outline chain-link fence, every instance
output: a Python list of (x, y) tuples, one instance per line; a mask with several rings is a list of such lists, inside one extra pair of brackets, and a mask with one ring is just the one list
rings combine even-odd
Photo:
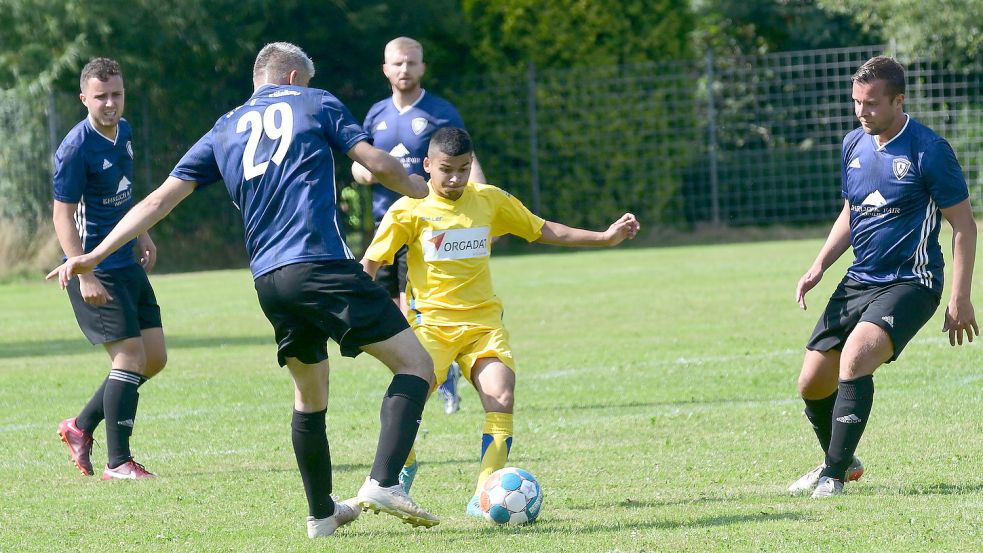
[[(840, 146), (845, 134), (859, 125), (853, 113), (850, 77), (859, 65), (874, 55), (893, 52), (883, 45), (729, 58), (706, 57), (701, 61), (568, 70), (530, 71), (524, 75), (500, 75), (464, 80), (445, 92), (457, 104), (474, 136), (487, 178), (515, 192), (546, 217), (596, 228), (626, 209), (634, 210), (644, 222), (669, 225), (701, 223), (736, 225), (830, 221), (840, 209)], [(944, 62), (904, 57), (908, 72), (907, 111), (951, 141), (964, 168), (977, 211), (983, 207), (983, 183), (980, 172), (983, 131), (983, 99), (979, 72), (949, 70)]]
[[(489, 180), (511, 191), (544, 217), (579, 226), (602, 228), (626, 209), (635, 212), (646, 226), (690, 228), (698, 224), (742, 225), (830, 222), (840, 208), (840, 146), (843, 136), (857, 125), (852, 106), (850, 76), (864, 60), (882, 53), (895, 54), (889, 46), (866, 46), (741, 57), (707, 57), (692, 61), (540, 71), (533, 67), (521, 74), (495, 74), (476, 78), (444, 79), (437, 93), (455, 102), (475, 138), (477, 152)], [(0, 131), (6, 139), (0, 143), (0, 218), (26, 221), (49, 210), (52, 148), (85, 113), (76, 96), (67, 94), (38, 100), (0, 96)], [(908, 71), (907, 112), (950, 140), (964, 169), (977, 211), (983, 207), (983, 90), (980, 71), (949, 69), (944, 60), (927, 60), (897, 52)], [(212, 186), (181, 206), (156, 232), (180, 258), (163, 264), (173, 269), (227, 265), (242, 260), (241, 225), (221, 186)], [(180, 128), (173, 120), (167, 98), (148, 98), (128, 88), (126, 114), (134, 130), (138, 196), (160, 183), (182, 154), (229, 104), (203, 106), (200, 129)], [(361, 216), (368, 189), (343, 194), (350, 215)], [(338, 182), (350, 182), (346, 158), (338, 155)], [(355, 224), (372, 224), (363, 216)]]

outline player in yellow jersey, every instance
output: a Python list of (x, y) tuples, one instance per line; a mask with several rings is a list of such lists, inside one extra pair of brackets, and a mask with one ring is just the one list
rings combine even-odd
[[(466, 514), (481, 517), (477, 494), (487, 476), (505, 466), (512, 443), (515, 366), (506, 329), (502, 323), (502, 305), (492, 288), (489, 260), (492, 237), (511, 233), (531, 242), (571, 246), (614, 246), (637, 235), (640, 223), (628, 212), (602, 232), (573, 228), (535, 216), (517, 199), (496, 186), (467, 182), (473, 158), (472, 138), (463, 129), (447, 127), (434, 133), (423, 166), (430, 175), (430, 195), (421, 199), (403, 197), (396, 201), (386, 214), (361, 262), (367, 273), (373, 276), (381, 265), (390, 264), (399, 248), (408, 245), (407, 314), (414, 332), (433, 359), (438, 385), (446, 378), (448, 366), (455, 360), (477, 391), (486, 414), (483, 429), (479, 475), (475, 495), (468, 504)], [(412, 452), (399, 480), (408, 490), (419, 466)]]

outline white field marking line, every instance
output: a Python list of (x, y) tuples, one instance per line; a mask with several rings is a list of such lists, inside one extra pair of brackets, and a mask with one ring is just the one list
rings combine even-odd
[[(253, 412), (264, 411), (269, 411), (289, 408), (287, 403), (274, 403), (251, 405), (240, 404), (228, 406), (218, 405), (211, 407), (169, 411), (154, 415), (140, 415), (137, 422), (168, 420), (176, 420), (185, 418), (233, 412), (243, 409)], [(57, 422), (44, 422), (42, 423), (29, 423), (0, 426), (0, 433), (9, 432), (16, 432), (25, 430), (52, 429), (52, 433), (57, 430)]]
[(542, 379), (549, 379), (576, 375), (586, 373), (595, 373), (599, 371), (615, 368), (631, 369), (673, 366), (700, 365), (711, 363), (729, 362), (741, 360), (759, 360), (795, 354), (800, 355), (804, 353), (804, 347), (802, 350), (794, 349), (789, 349), (749, 354), (738, 354), (690, 357), (680, 357), (673, 359), (655, 360), (626, 365), (621, 367), (598, 367), (566, 369), (533, 374), (522, 378), (531, 380)]
[[(175, 458), (180, 458), (185, 459), (189, 457), (217, 457), (243, 455), (247, 455), (252, 454), (260, 450), (259, 446), (250, 448), (238, 449), (184, 449), (167, 453), (154, 454), (151, 458), (155, 464), (159, 460), (165, 460)], [(16, 470), (20, 470), (31, 467), (43, 466), (47, 467), (51, 466), (53, 462), (51, 458), (45, 457), (41, 457), (43, 458), (30, 460), (22, 460), (15, 462), (0, 462), (0, 470), (11, 469)], [(57, 452), (62, 453), (60, 448)], [(99, 467), (95, 466), (97, 472)]]

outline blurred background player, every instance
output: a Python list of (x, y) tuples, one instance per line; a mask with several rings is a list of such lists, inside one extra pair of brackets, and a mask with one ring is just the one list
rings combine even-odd
[[(69, 449), (73, 462), (83, 475), (94, 475), (90, 457), (94, 431), (102, 420), (106, 420), (108, 462), (101, 477), (105, 480), (146, 478), (154, 476), (132, 458), (129, 441), (135, 425), (140, 386), (163, 369), (166, 363), (166, 350), (159, 306), (147, 276), (155, 264), (157, 248), (146, 232), (141, 232), (137, 237), (100, 262), (91, 273), (72, 281), (67, 290), (79, 326), (91, 344), (103, 344), (111, 360), (110, 373), (78, 415), (59, 423), (58, 434)], [(119, 63), (108, 58), (95, 58), (84, 66), (80, 80), (80, 99), (89, 113), (65, 137), (55, 155), (53, 222), (58, 240), (66, 256), (77, 256), (95, 249), (133, 206), (133, 148), (130, 125), (122, 117), (125, 101), (124, 83)]]
[(963, 344), (963, 332), (970, 343), (979, 332), (970, 295), (975, 256), (977, 231), (962, 170), (948, 142), (904, 112), (905, 76), (903, 67), (891, 57), (875, 57), (862, 64), (853, 77), (852, 95), (856, 115), (862, 125), (844, 138), (842, 149), (842, 194), (845, 203), (814, 263), (797, 284), (796, 299), (805, 310), (805, 294), (819, 283), (824, 273), (851, 245), (856, 258), (832, 295), (808, 343), (798, 385), (806, 412), (825, 454), (825, 461), (788, 487), (791, 492), (812, 491), (815, 498), (842, 494), (844, 482), (859, 479), (865, 468), (854, 455), (872, 409), (874, 389), (873, 372), (881, 365), (896, 360), (906, 345), (935, 312), (942, 298), (944, 262), (939, 241), (942, 215), (952, 226), (953, 283), (944, 323), (951, 345)]
[[(614, 246), (635, 236), (640, 227), (634, 216), (627, 213), (603, 232), (587, 231), (544, 220), (530, 212), (519, 200), (495, 186), (470, 182), (473, 149), (470, 137), (462, 128), (444, 128), (434, 133), (423, 165), (431, 177), (429, 195), (424, 199), (401, 198), (387, 212), (361, 263), (370, 276), (382, 265), (392, 263), (398, 250), (408, 246), (408, 292), (412, 328), (433, 359), (438, 383), (445, 379), (448, 365), (455, 359), (477, 392), (486, 413), (481, 441), (480, 467), (475, 492), (466, 509), (467, 515), (481, 517), (477, 496), (486, 477), (505, 466), (512, 443), (515, 366), (507, 334), (502, 322), (503, 308), (492, 288), (489, 262), (491, 237), (512, 233), (531, 242), (569, 246)], [(402, 471), (403, 488), (409, 489), (416, 474), (417, 462)]]
[[(77, 273), (84, 273), (131, 238), (158, 222), (198, 187), (223, 180), (231, 199), (242, 212), (245, 239), (260, 304), (275, 330), (279, 366), (287, 366), (293, 379), (295, 395), (290, 437), (308, 500), (308, 537), (329, 536), (336, 528), (357, 519), (358, 507), (387, 512), (415, 526), (434, 526), (439, 519), (417, 506), (398, 483), (398, 475), (413, 444), (433, 380), (432, 362), (387, 294), (365, 274), (341, 236), (337, 219), (333, 147), (370, 169), (387, 186), (411, 196), (424, 197), (428, 190), (422, 177), (409, 175), (395, 159), (367, 143), (368, 137), (341, 102), (327, 91), (307, 87), (315, 69), (309, 57), (294, 44), (278, 42), (266, 45), (257, 56), (253, 71), (254, 92), (247, 102), (219, 118), (211, 130), (185, 154), (166, 181), (128, 214), (92, 254), (72, 258), (53, 272), (63, 286)], [(343, 355), (353, 357), (365, 350), (388, 366), (395, 373), (381, 406), (381, 428), (375, 461), (356, 498), (336, 503), (332, 497), (331, 461), (325, 422), (329, 388), (328, 337), (338, 342)]]
[[(431, 137), (438, 129), (446, 127), (466, 128), (457, 109), (450, 102), (423, 89), (421, 83), (426, 67), (423, 58), (423, 47), (418, 41), (407, 37), (399, 37), (386, 44), (382, 71), (391, 85), (392, 96), (374, 104), (365, 118), (364, 129), (370, 134), (373, 145), (388, 152), (399, 160), (408, 173), (426, 178), (423, 163)], [(388, 291), (403, 313), (407, 313), (406, 290), (406, 248), (398, 252), (392, 265), (381, 267), (375, 279)], [(372, 212), (376, 229), (391, 205), (399, 198), (400, 194), (380, 185), (370, 172), (356, 162), (352, 167), (353, 178), (360, 184), (372, 184)], [(460, 401), (457, 384), (461, 369), (454, 364), (448, 372), (448, 377), (438, 390), (444, 402), (445, 413), (452, 414), (458, 410)], [(482, 183), (487, 182), (478, 161), (474, 156), (469, 181)]]

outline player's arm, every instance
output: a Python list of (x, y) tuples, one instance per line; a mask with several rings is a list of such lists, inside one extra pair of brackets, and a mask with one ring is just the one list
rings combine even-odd
[[(425, 180), (420, 175), (408, 175), (402, 164), (395, 158), (365, 141), (361, 141), (348, 151), (347, 155), (365, 169), (382, 184), (388, 188), (403, 195), (413, 198), (425, 198), (429, 191)], [(355, 170), (353, 164), (353, 176)]]
[(633, 214), (627, 212), (604, 231), (593, 231), (571, 227), (551, 221), (545, 221), (541, 229), (541, 235), (535, 242), (553, 245), (574, 246), (616, 246), (626, 239), (633, 239), (641, 227)]
[(817, 285), (822, 278), (824, 273), (850, 246), (850, 207), (849, 202), (845, 200), (843, 208), (833, 225), (825, 243), (811, 266), (798, 282), (796, 290), (796, 301), (803, 310), (808, 309), (804, 298), (806, 293)]
[(943, 330), (949, 332), (950, 345), (963, 345), (963, 332), (970, 343), (980, 333), (971, 300), (971, 287), (974, 268), (977, 239), (977, 229), (970, 204), (971, 200), (967, 199), (949, 208), (941, 209), (942, 214), (953, 228), (952, 249), (952, 285), (950, 299), (946, 309)]
[(371, 277), (375, 279), (378, 269), (383, 266), (383, 263), (379, 261), (373, 260), (363, 257), (360, 262), (362, 266), (364, 271)]
[[(83, 247), (75, 224), (74, 217), (78, 203), (70, 203), (54, 200), (53, 211), (53, 222), (58, 240), (67, 258), (84, 254)], [(80, 292), (84, 301), (92, 305), (103, 305), (113, 299), (99, 280), (93, 275), (87, 274), (84, 278), (80, 278)]]
[(64, 288), (74, 276), (89, 272), (110, 254), (134, 238), (146, 232), (169, 213), (177, 205), (195, 190), (196, 182), (182, 180), (169, 176), (164, 183), (131, 209), (98, 246), (89, 253), (71, 257), (47, 275), (48, 280), (58, 276), (59, 284)]

